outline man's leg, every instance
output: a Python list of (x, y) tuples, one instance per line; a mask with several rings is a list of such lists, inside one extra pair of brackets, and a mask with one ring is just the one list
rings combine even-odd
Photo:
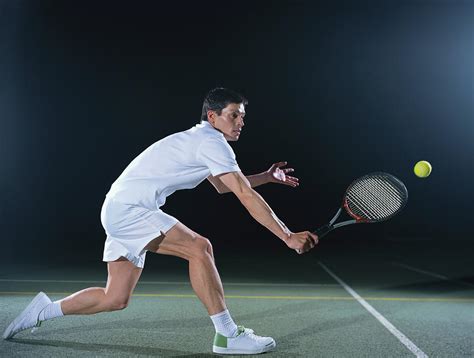
[(106, 288), (96, 287), (88, 288), (75, 293), (61, 300), (61, 308), (64, 315), (81, 314), (93, 314), (106, 311), (120, 310), (127, 307), (132, 293), (142, 272), (141, 268), (136, 267), (133, 263), (123, 257), (113, 262), (108, 262), (108, 278)]
[(191, 284), (196, 294), (207, 309), (216, 329), (216, 333), (213, 345), (213, 352), (223, 354), (257, 354), (272, 350), (276, 345), (274, 340), (270, 337), (261, 337), (254, 334), (253, 330), (237, 327), (226, 308), (222, 283), (214, 261), (213, 251), (209, 240), (191, 230), (181, 223), (177, 224), (165, 234), (152, 241), (146, 246), (147, 250), (161, 254), (177, 256), (188, 260)]
[(28, 306), (7, 328), (3, 334), (4, 339), (12, 338), (18, 332), (31, 328), (39, 326), (40, 322), (61, 316), (71, 314), (91, 314), (106, 311), (110, 311), (123, 309), (127, 306), (134, 288), (140, 276), (142, 269), (135, 266), (129, 261), (123, 258), (121, 258), (113, 262), (108, 262), (108, 279), (106, 288), (95, 287), (82, 290), (67, 297), (61, 300), (53, 302), (42, 292), (37, 295)]
[(191, 230), (181, 223), (177, 223), (167, 233), (150, 242), (146, 247), (147, 250), (156, 253), (176, 256), (188, 260), (189, 264), (189, 272), (191, 284), (196, 294), (208, 311), (209, 315), (213, 315), (224, 311), (226, 308), (222, 283), (214, 261), (212, 246), (209, 240)]

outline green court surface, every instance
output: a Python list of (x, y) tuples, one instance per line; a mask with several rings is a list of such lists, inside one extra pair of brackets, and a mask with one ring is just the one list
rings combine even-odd
[[(217, 261), (224, 284), (228, 306), (236, 322), (254, 329), (256, 333), (275, 337), (278, 349), (263, 356), (277, 357), (474, 357), (474, 284), (472, 280), (472, 263), (462, 249), (450, 252), (447, 248), (423, 249), (424, 243), (402, 251), (373, 249), (369, 252), (329, 249), (301, 256), (282, 251), (271, 256), (262, 252), (222, 259)], [(186, 262), (174, 258), (149, 254), (145, 269), (128, 308), (122, 311), (86, 316), (70, 316), (45, 322), (35, 333), (21, 332), (12, 341), (0, 341), (0, 357), (136, 357), (140, 356), (171, 357), (198, 357), (215, 356), (211, 352), (214, 330), (205, 310), (188, 283)], [(66, 265), (60, 264), (22, 265), (3, 267), (0, 277), (0, 320), (3, 330), (40, 290), (45, 292), (54, 300), (86, 287), (103, 285), (106, 278), (105, 264), (99, 263)]]

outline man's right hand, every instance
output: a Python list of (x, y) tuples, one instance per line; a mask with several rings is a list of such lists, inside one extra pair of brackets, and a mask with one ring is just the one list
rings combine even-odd
[(292, 233), (290, 234), (289, 238), (285, 241), (288, 247), (295, 250), (299, 254), (305, 253), (313, 248), (318, 242), (318, 236), (308, 231), (302, 231), (304, 232)]

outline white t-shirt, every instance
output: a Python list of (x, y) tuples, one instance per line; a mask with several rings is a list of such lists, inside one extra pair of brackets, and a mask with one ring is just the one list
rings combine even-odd
[(177, 190), (194, 188), (211, 174), (215, 176), (223, 173), (240, 171), (234, 152), (226, 140), (223, 134), (217, 130), (206, 120), (186, 131), (173, 134), (154, 143), (133, 160), (113, 184), (108, 192), (107, 197), (126, 204), (136, 205), (155, 210), (163, 205), (168, 197)]

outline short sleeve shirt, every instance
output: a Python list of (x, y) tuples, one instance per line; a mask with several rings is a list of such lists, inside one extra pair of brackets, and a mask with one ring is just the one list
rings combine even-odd
[(107, 195), (120, 202), (128, 204), (142, 206), (154, 210), (162, 206), (168, 197), (177, 190), (194, 188), (210, 175), (214, 176), (225, 173), (240, 171), (235, 154), (222, 133), (216, 129), (206, 120), (186, 131), (173, 134), (154, 143), (134, 159), (112, 185)]

